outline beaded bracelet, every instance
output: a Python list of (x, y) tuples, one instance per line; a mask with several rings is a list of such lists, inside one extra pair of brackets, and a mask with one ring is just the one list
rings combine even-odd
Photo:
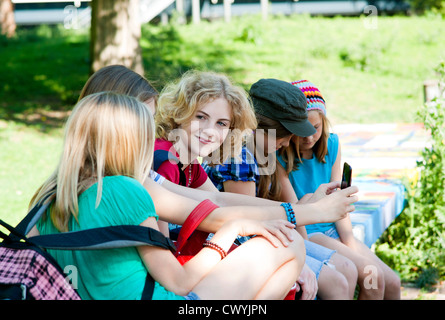
[(218, 245), (217, 244), (210, 241), (207, 241), (203, 243), (203, 247), (205, 248), (206, 247), (212, 249), (216, 251), (221, 255), (221, 259), (223, 259), (227, 256), (227, 252)]
[(288, 221), (295, 225), (296, 225), (296, 220), (294, 211), (292, 207), (291, 203), (282, 203), (281, 205), (285, 210), (287, 218)]

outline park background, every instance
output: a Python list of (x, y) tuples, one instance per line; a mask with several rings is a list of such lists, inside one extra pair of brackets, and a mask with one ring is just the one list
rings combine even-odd
[[(174, 11), (167, 22), (157, 18), (140, 26), (141, 32), (139, 42), (145, 77), (159, 90), (168, 82), (174, 80), (189, 69), (211, 70), (225, 73), (247, 90), (260, 78), (276, 78), (290, 81), (305, 78), (316, 84), (324, 95), (331, 124), (424, 123), (433, 141), (429, 149), (419, 150), (418, 175), (405, 179), (407, 206), (373, 248), (381, 258), (400, 273), (405, 285), (423, 289), (417, 298), (429, 299), (428, 293), (437, 289), (445, 281), (444, 262), (445, 197), (444, 104), (440, 98), (429, 109), (425, 103), (424, 83), (428, 80), (444, 80), (445, 38), (444, 1), (423, 1), (423, 8), (418, 1), (408, 1), (412, 10), (389, 14), (382, 12), (372, 16), (364, 14), (353, 16), (316, 16), (308, 14), (269, 14), (266, 18), (260, 14), (247, 14), (231, 17), (230, 21), (222, 18), (194, 22), (190, 17), (186, 22)], [(58, 159), (63, 135), (63, 125), (92, 70), (91, 40), (92, 34), (89, 27), (74, 28), (64, 23), (50, 25), (18, 26), (13, 36), (0, 35), (0, 176), (0, 218), (14, 226), (26, 214), (28, 203), (35, 190), (53, 170)], [(123, 0), (114, 2), (134, 2), (134, 0)]]

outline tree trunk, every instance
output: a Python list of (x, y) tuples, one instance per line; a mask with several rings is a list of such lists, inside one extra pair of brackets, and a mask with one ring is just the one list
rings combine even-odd
[(142, 56), (142, 52), (139, 41), (141, 34), (141, 27), (139, 13), (139, 0), (93, 0), (91, 4), (92, 8), (90, 55), (91, 63), (90, 72), (92, 73), (107, 65), (116, 64), (120, 64), (125, 66), (142, 75), (144, 74)]
[(14, 15), (14, 8), (11, 0), (0, 0), (0, 24), (1, 34), (5, 35), (9, 38), (15, 36), (16, 26)]

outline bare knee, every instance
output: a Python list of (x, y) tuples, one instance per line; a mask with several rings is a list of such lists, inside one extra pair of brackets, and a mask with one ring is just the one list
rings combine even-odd
[(358, 271), (356, 265), (349, 259), (344, 256), (337, 253), (334, 253), (330, 259), (330, 263), (331, 263), (335, 266), (336, 270), (343, 274), (344, 276), (347, 280), (350, 286), (355, 286), (357, 282), (358, 276)]
[(391, 270), (391, 271), (387, 272), (387, 273), (385, 277), (385, 293), (384, 298), (390, 300), (396, 300), (400, 299), (401, 291), (401, 281), (399, 277), (396, 273)]
[(345, 300), (352, 299), (350, 292), (350, 286), (345, 276), (339, 272), (329, 269), (330, 267), (324, 265), (319, 278), (319, 289), (318, 294), (322, 300)]
[(294, 240), (290, 243), (288, 248), (291, 250), (294, 255), (295, 258), (299, 263), (304, 264), (306, 253), (305, 245), (304, 244), (304, 240), (300, 234), (296, 231), (294, 230), (293, 229), (292, 234)]
[(383, 299), (384, 292), (385, 288), (385, 279), (383, 270), (378, 266), (371, 262), (367, 263), (365, 262), (360, 266), (358, 266), (358, 277), (359, 279), (358, 284), (360, 287), (360, 297), (368, 299)]

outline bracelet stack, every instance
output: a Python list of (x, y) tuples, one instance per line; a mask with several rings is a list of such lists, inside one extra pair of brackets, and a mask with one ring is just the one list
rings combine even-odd
[(288, 221), (295, 225), (296, 225), (296, 220), (294, 211), (292, 207), (291, 203), (282, 203), (281, 205), (285, 210), (287, 218)]
[(216, 251), (221, 255), (221, 259), (223, 259), (227, 256), (227, 252), (222, 248), (218, 245), (217, 244), (210, 241), (207, 241), (203, 243), (203, 247), (206, 248), (206, 247), (212, 249)]

